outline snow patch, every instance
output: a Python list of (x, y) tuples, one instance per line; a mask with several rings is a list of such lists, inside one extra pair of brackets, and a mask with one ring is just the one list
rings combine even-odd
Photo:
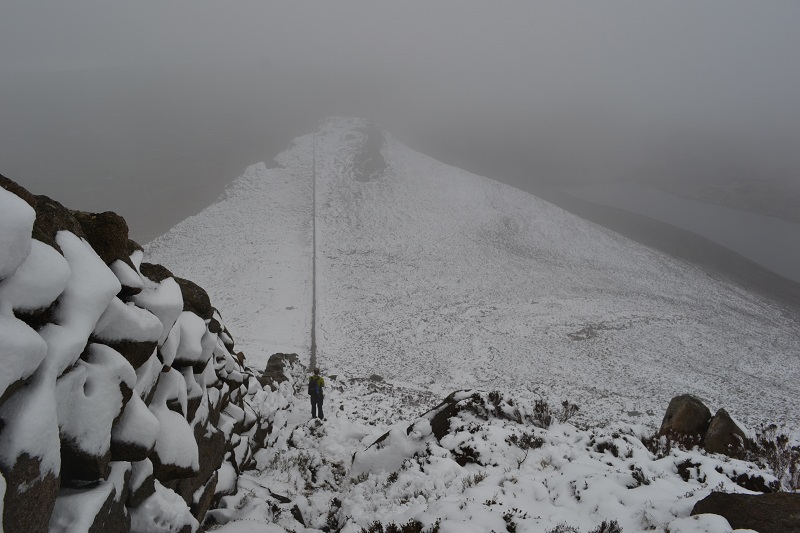
[(152, 313), (131, 303), (125, 303), (115, 296), (111, 301), (107, 308), (99, 319), (93, 334), (100, 340), (109, 341), (124, 341), (147, 342), (156, 341), (161, 335), (163, 326), (160, 320)]
[(193, 516), (186, 502), (177, 494), (173, 491), (164, 487), (161, 483), (155, 480), (156, 491), (138, 507), (131, 510), (131, 533), (184, 533), (184, 528), (189, 526), (189, 532), (194, 533), (199, 529), (199, 524)]
[(0, 315), (0, 339), (2, 339), (2, 346), (0, 346), (0, 358), (3, 363), (3, 369), (0, 375), (0, 397), (11, 384), (30, 377), (45, 358), (47, 351), (47, 345), (39, 335), (25, 323), (15, 318)]
[(111, 472), (108, 479), (89, 489), (81, 489), (65, 488), (60, 491), (50, 520), (49, 531), (55, 533), (88, 533), (96, 518), (106, 501), (113, 496), (117, 502), (124, 491), (125, 477), (131, 468), (130, 463), (124, 462), (112, 462), (111, 467)]
[(135, 386), (136, 375), (134, 370), (123, 356), (108, 346), (93, 343), (89, 345), (86, 360), (81, 360), (68, 372), (59, 378), (56, 383), (56, 393), (58, 400), (58, 413), (59, 427), (64, 438), (73, 440), (78, 448), (94, 456), (101, 456), (109, 450), (113, 422), (123, 409), (123, 399), (121, 387), (123, 384), (132, 391)]
[(0, 187), (0, 249), (4, 251), (0, 256), (0, 280), (4, 280), (12, 275), (29, 254), (31, 246), (31, 234), (36, 215), (35, 210), (26, 202), (16, 195)]
[(19, 266), (13, 276), (0, 282), (0, 314), (12, 315), (12, 310), (29, 311), (45, 308), (52, 304), (64, 290), (71, 275), (71, 270), (66, 260), (54, 248), (34, 239), (31, 242), (30, 252), (23, 263)]

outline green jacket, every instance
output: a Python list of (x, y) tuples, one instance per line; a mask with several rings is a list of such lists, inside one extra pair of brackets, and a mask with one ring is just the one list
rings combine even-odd
[[(317, 395), (321, 397), (324, 395), (323, 390), (325, 385), (324, 378), (315, 375), (309, 377), (308, 391), (309, 395), (315, 396)], [(318, 394), (316, 393), (316, 389), (318, 389)]]

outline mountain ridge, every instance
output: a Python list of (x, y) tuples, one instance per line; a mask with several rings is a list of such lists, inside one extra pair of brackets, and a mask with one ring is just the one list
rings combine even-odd
[[(276, 221), (289, 222), (290, 233), (306, 226), (315, 210), (305, 200), (316, 160), (319, 299), (318, 348), (321, 362), (329, 371), (360, 375), (379, 374), (400, 383), (444, 394), (454, 387), (505, 387), (527, 394), (546, 393), (589, 406), (583, 414), (588, 420), (626, 418), (653, 426), (665, 403), (677, 392), (692, 392), (717, 405), (730, 405), (749, 423), (769, 418), (796, 425), (795, 384), (798, 323), (772, 302), (728, 282), (711, 278), (702, 270), (574, 216), (545, 201), (498, 182), (449, 167), (408, 149), (384, 132), (376, 143), (369, 123), (356, 119), (331, 119), (315, 133), (295, 139), (293, 146), (278, 157), (279, 168), (251, 167), (248, 184), (274, 209), (269, 221), (259, 220), (225, 198), (146, 247), (159, 261), (185, 271), (214, 291), (215, 276), (229, 277), (230, 269), (199, 265), (191, 250), (204, 246), (193, 226), (233, 225), (253, 238), (252, 256), (283, 262), (288, 274), (256, 283), (254, 272), (242, 273), (254, 289), (236, 297), (270, 308), (258, 326), (279, 333), (291, 313), (300, 320), (311, 304), (302, 289), (310, 255), (302, 238), (295, 240), (293, 260), (275, 258), (277, 248), (259, 241), (257, 236), (282, 232)], [(293, 285), (296, 304), (285, 306), (269, 294)], [(295, 347), (307, 349), (310, 325), (292, 329)], [(253, 317), (245, 317), (237, 338), (256, 337)], [(366, 180), (357, 168), (376, 164)], [(229, 323), (240, 323), (239, 317), (227, 317)], [(291, 194), (284, 203), (277, 194)]]

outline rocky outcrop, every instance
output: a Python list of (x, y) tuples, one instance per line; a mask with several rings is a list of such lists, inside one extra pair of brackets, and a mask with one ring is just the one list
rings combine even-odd
[(288, 374), (287, 370), (291, 365), (300, 363), (297, 354), (288, 354), (278, 353), (272, 355), (269, 359), (265, 369), (257, 379), (262, 387), (269, 387), (274, 391), (279, 384), (288, 380)]
[(703, 446), (706, 451), (713, 453), (718, 453), (733, 456), (739, 455), (744, 450), (744, 446), (747, 441), (747, 436), (744, 431), (731, 417), (725, 409), (719, 409), (710, 422), (709, 427), (703, 439)]
[(679, 396), (673, 398), (670, 402), (660, 427), (659, 434), (664, 435), (700, 436), (704, 435), (708, 428), (711, 417), (711, 412), (700, 399), (694, 396), (687, 394)]
[(772, 533), (797, 533), (800, 528), (800, 494), (780, 493), (757, 495), (734, 494), (714, 492), (693, 506), (692, 515), (709, 513), (719, 515), (725, 518), (733, 529), (747, 529)]
[(744, 429), (736, 423), (725, 409), (719, 409), (712, 419), (710, 410), (699, 398), (688, 394), (674, 397), (670, 402), (658, 433), (659, 436), (665, 436), (689, 446), (700, 445), (708, 452), (723, 454), (734, 457), (739, 457), (746, 451), (749, 441)]
[(5, 483), (1, 530), (34, 532), (83, 530), (133, 532), (154, 530), (155, 524), (172, 531), (197, 531), (210, 507), (236, 487), (238, 474), (271, 432), (271, 416), (263, 407), (269, 394), (260, 384), (261, 380), (273, 387), (287, 379), (285, 374), (298, 361), (295, 355), (276, 358), (265, 378), (247, 367), (243, 354), (233, 352), (233, 340), (204, 289), (158, 265), (143, 263), (143, 248), (129, 239), (126, 221), (114, 213), (73, 212), (48, 197), (34, 195), (0, 175), (0, 344), (6, 364), (0, 383), (0, 472)]

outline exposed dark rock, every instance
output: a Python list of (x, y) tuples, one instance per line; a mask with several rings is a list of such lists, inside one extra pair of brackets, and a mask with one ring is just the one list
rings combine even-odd
[(153, 464), (155, 478), (167, 487), (169, 481), (180, 479), (185, 479), (194, 477), (197, 473), (190, 467), (184, 467), (169, 463), (162, 463), (157, 453), (152, 453), (149, 457)]
[(47, 323), (53, 322), (53, 314), (58, 304), (58, 299), (49, 306), (45, 308), (33, 310), (26, 310), (22, 311), (16, 310), (14, 312), (15, 317), (22, 321), (32, 328), (37, 331)]
[(123, 341), (114, 341), (100, 340), (93, 337), (89, 341), (100, 343), (109, 346), (121, 354), (131, 365), (135, 369), (137, 369), (150, 359), (157, 346), (157, 341), (143, 342), (131, 341), (127, 340)]
[(229, 352), (233, 353), (235, 343), (234, 342), (233, 337), (227, 329), (227, 328), (223, 327), (221, 337), (226, 348)]
[(286, 504), (291, 503), (291, 499), (285, 496), (275, 493), (271, 490), (269, 490), (269, 492), (270, 496), (282, 504)]
[(720, 515), (728, 521), (733, 529), (752, 529), (758, 531), (773, 533), (798, 533), (800, 529), (800, 494), (786, 493), (777, 493), (757, 495), (733, 494), (714, 492), (705, 498), (696, 503), (690, 515), (709, 513)]
[(154, 476), (150, 475), (141, 484), (141, 485), (134, 490), (129, 490), (129, 491), (126, 501), (127, 508), (136, 508), (148, 498), (155, 493), (155, 480)]
[(120, 291), (117, 296), (124, 302), (128, 302), (132, 297), (140, 293), (142, 289), (138, 287), (130, 287), (123, 284), (121, 287)]
[(184, 305), (183, 310), (193, 312), (205, 320), (212, 319), (214, 310), (211, 305), (209, 296), (205, 290), (195, 283), (186, 279), (175, 277), (181, 289)]
[(32, 237), (53, 247), (61, 253), (63, 253), (56, 241), (56, 234), (60, 231), (64, 230), (69, 231), (79, 237), (85, 237), (82, 227), (73, 215), (71, 211), (58, 202), (46, 196), (40, 195), (36, 197), (36, 219), (33, 228)]
[(187, 399), (187, 410), (186, 419), (190, 421), (194, 420), (197, 410), (200, 406), (202, 402), (203, 396), (197, 396), (195, 397), (191, 397)]
[(719, 409), (711, 420), (703, 442), (703, 447), (709, 452), (735, 456), (743, 450), (743, 445), (747, 440), (746, 434), (733, 420), (725, 409)]
[(166, 405), (168, 409), (177, 413), (186, 418), (186, 413), (184, 413), (182, 405), (179, 398), (175, 397), (170, 399), (166, 401)]
[(304, 527), (306, 527), (302, 514), (298, 506), (294, 505), (291, 510), (291, 513), (294, 518)]
[(159, 264), (155, 264), (143, 262), (140, 267), (140, 271), (142, 275), (155, 282), (158, 283), (170, 277), (174, 277), (171, 271), (170, 271), (165, 267)]
[(748, 490), (764, 493), (769, 493), (773, 492), (773, 488), (769, 485), (763, 477), (759, 475), (750, 475), (743, 473), (736, 477), (735, 482), (738, 485)]
[(128, 251), (128, 225), (122, 216), (110, 211), (99, 213), (90, 213), (76, 210), (73, 214), (81, 226), (88, 242), (106, 264), (110, 265), (117, 260), (121, 260), (133, 268), (133, 264), (130, 259)]
[(202, 523), (207, 512), (210, 507), (214, 497), (218, 480), (218, 473), (214, 472), (211, 477), (204, 486), (201, 494), (190, 504), (190, 509), (194, 517), (201, 523)]
[(112, 461), (127, 461), (134, 462), (143, 460), (147, 458), (152, 450), (144, 447), (135, 443), (112, 440), (110, 449)]
[(210, 331), (217, 334), (221, 332), (222, 332), (222, 327), (219, 321), (212, 317), (209, 322), (207, 328), (208, 326), (209, 332)]
[(705, 406), (701, 400), (694, 396), (688, 394), (674, 397), (670, 402), (660, 428), (659, 435), (685, 435), (687, 436), (696, 435), (704, 436), (708, 428), (711, 417), (710, 410)]
[(134, 240), (128, 239), (126, 247), (126, 251), (129, 257), (131, 255), (135, 252), (138, 251), (143, 251), (143, 247), (138, 243)]
[[(10, 398), (29, 381), (25, 379), (20, 379), (8, 385), (5, 390), (0, 396), (0, 407), (8, 399)], [(4, 423), (2, 419), (0, 419), (0, 432), (2, 432), (3, 427)]]
[(81, 449), (78, 443), (70, 439), (61, 439), (61, 480), (62, 486), (75, 486), (87, 481), (93, 481), (106, 478), (110, 472), (109, 465), (111, 458), (111, 449), (107, 450), (104, 454), (100, 455), (89, 453)]
[(40, 459), (32, 458), (26, 454), (22, 454), (10, 468), (0, 463), (0, 471), (5, 479), (7, 489), (5, 493), (3, 512), (3, 525), (4, 531), (34, 533), (46, 533), (49, 528), (49, 521), (59, 489), (59, 477), (49, 472), (40, 477)]
[(288, 380), (284, 369), (287, 365), (294, 364), (299, 364), (299, 359), (297, 354), (290, 354), (276, 353), (270, 357), (263, 373), (257, 378), (262, 387), (270, 387), (273, 391), (277, 389), (277, 385)]
[(369, 381), (376, 382), (383, 382), (384, 380), (385, 379), (381, 376), (376, 374), (373, 374), (368, 377)]
[(432, 431), (437, 440), (441, 440), (450, 431), (450, 419), (458, 414), (459, 410), (457, 403), (455, 399), (456, 392), (452, 392), (441, 403), (423, 416), (429, 418)]

